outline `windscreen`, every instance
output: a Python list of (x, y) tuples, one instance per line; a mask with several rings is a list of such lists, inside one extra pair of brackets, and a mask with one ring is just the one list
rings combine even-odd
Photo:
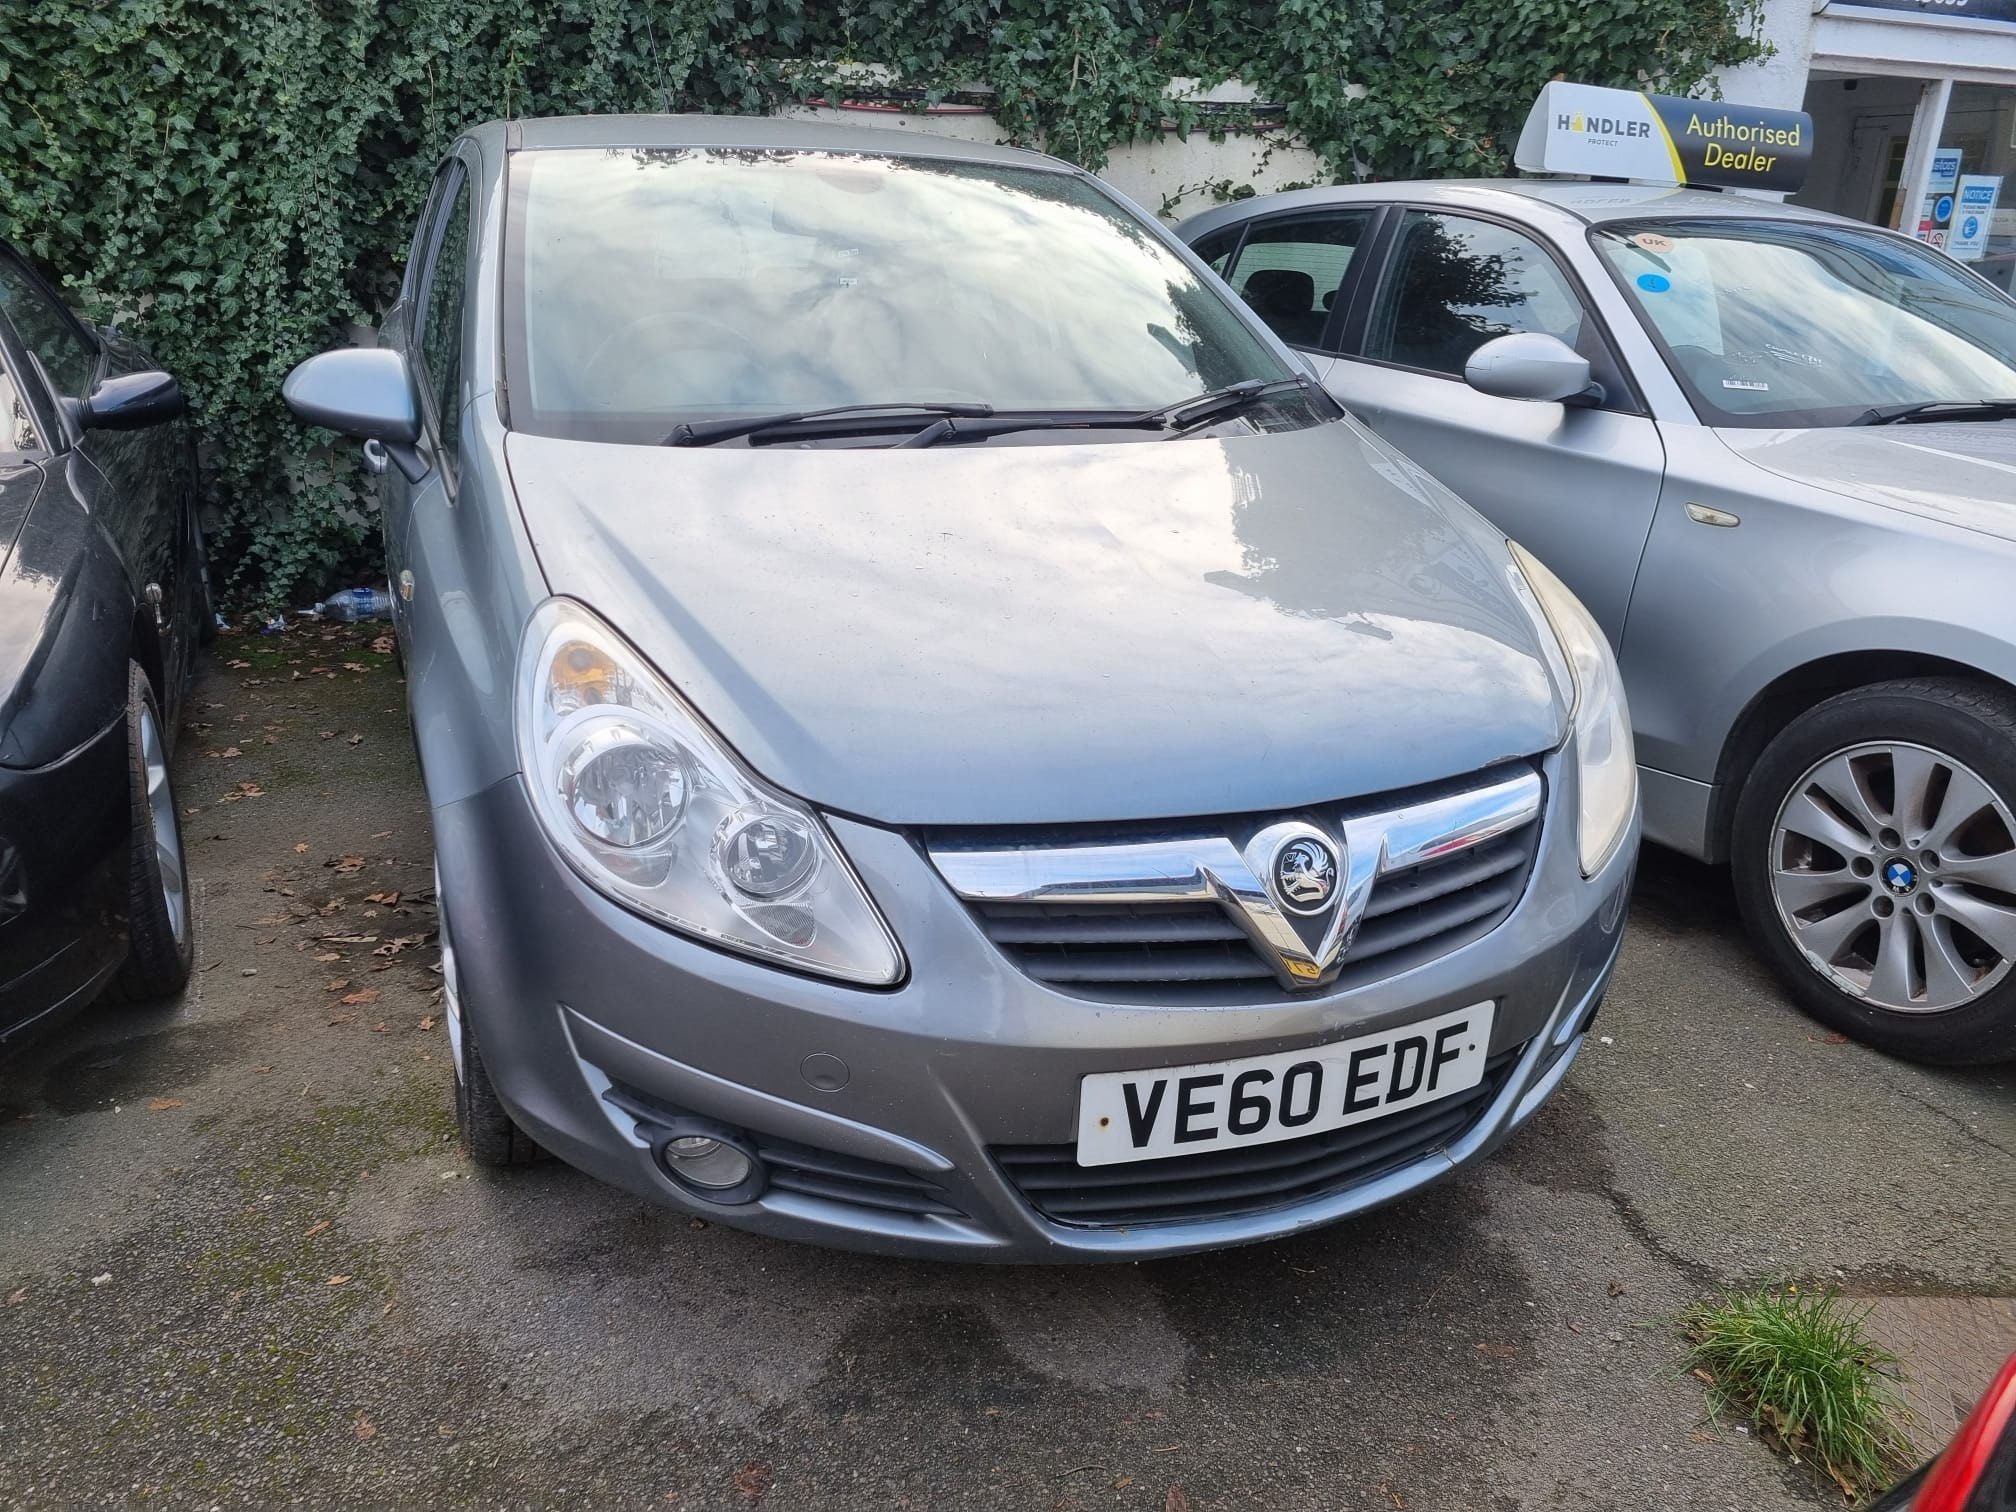
[(1044, 169), (816, 151), (623, 149), (530, 151), (513, 158), (505, 304), (509, 412), (514, 429), (591, 439), (655, 443), (681, 421), (848, 404), (979, 402), (1004, 411), (1104, 412), (1141, 410), (1246, 379), (1280, 380), (1290, 373), (1228, 303), (1142, 222), (1080, 177)]
[(1923, 402), (2016, 399), (2016, 303), (1942, 255), (1880, 232), (1813, 222), (1761, 222), (1700, 218), (1600, 227), (1591, 234), (1595, 245), (1660, 343), (1703, 419), (1711, 424), (1775, 427), (1851, 424), (1877, 408)]

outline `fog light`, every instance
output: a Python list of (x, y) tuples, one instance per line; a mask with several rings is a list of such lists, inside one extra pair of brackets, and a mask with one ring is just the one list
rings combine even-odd
[(739, 1186), (749, 1178), (753, 1169), (752, 1161), (745, 1153), (716, 1139), (703, 1136), (680, 1136), (667, 1141), (663, 1149), (663, 1156), (667, 1170), (685, 1183), (707, 1190), (725, 1190)]

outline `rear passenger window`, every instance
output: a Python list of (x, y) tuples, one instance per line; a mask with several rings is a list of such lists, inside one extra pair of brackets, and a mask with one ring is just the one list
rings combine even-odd
[(1425, 211), (1409, 211), (1374, 306), (1362, 354), (1367, 359), (1459, 376), (1470, 355), (1487, 340), (1514, 332), (1546, 332), (1575, 348), (1582, 334), (1584, 312), (1574, 290), (1551, 257), (1532, 238), (1491, 222)]
[(1199, 239), (1192, 248), (1197, 256), (1208, 264), (1214, 272), (1223, 275), (1226, 271), (1227, 260), (1238, 242), (1242, 228), (1237, 225)]
[(1242, 297), (1285, 342), (1302, 347), (1317, 347), (1351, 260), (1371, 220), (1369, 208), (1271, 220), (1252, 226), (1227, 277)]

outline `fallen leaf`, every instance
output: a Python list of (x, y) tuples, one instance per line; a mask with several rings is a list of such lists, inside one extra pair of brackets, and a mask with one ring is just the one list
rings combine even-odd
[(221, 751), (215, 753), (219, 758), (226, 759), (235, 758), (243, 754), (237, 745), (224, 747)]
[(327, 1231), (332, 1227), (332, 1222), (326, 1219), (318, 1222), (305, 1231), (303, 1238), (314, 1238)]
[(339, 874), (350, 874), (361, 870), (365, 864), (365, 860), (360, 856), (349, 856), (345, 855), (332, 868)]
[(397, 890), (388, 892), (378, 892), (367, 895), (364, 901), (389, 907), (397, 904), (400, 900), (400, 894)]
[(295, 853), (300, 854), (306, 853), (309, 848), (308, 844), (304, 841), (294, 845), (293, 849)]
[(340, 1287), (346, 1284), (353, 1278), (349, 1275), (330, 1275), (327, 1280), (326, 1284), (331, 1287)]
[(429, 1015), (422, 1018), (418, 1023), (418, 1028), (423, 1031), (431, 1030), (435, 1025), (437, 1021), (434, 1015)]
[(359, 673), (363, 673), (369, 670), (364, 664), (353, 662), (345, 662), (343, 665), (344, 670)]
[(1624, 1295), (1628, 1289), (1625, 1284), (1618, 1280), (1613, 1279), (1608, 1283), (1607, 1290), (1609, 1296), (1614, 1298)]
[(1172, 1483), (1167, 1489), (1164, 1500), (1164, 1512), (1190, 1512), (1190, 1501), (1180, 1486)]
[(344, 995), (340, 1000), (344, 1005), (356, 1005), (367, 1004), (377, 1000), (380, 995), (377, 989), (369, 988), (364, 988)]
[(270, 1065), (259, 1065), (252, 1068), (256, 1074), (269, 1074), (273, 1071), (274, 1067)]
[(1112, 1483), (1112, 1489), (1123, 1490), (1134, 1482), (1134, 1477), (1130, 1474), (1117, 1477)]
[(332, 730), (322, 730), (318, 732), (319, 738), (325, 740), (334, 738), (336, 732)]
[(340, 991), (350, 986), (350, 978), (333, 978), (325, 981), (325, 991)]
[(183, 1100), (169, 1097), (156, 1097), (150, 1101), (149, 1106), (150, 1111), (158, 1112), (170, 1110), (185, 1106)]
[(391, 654), (395, 647), (395, 640), (390, 634), (377, 636), (371, 643), (371, 650), (380, 654)]
[(347, 737), (347, 744), (353, 747), (360, 745), (363, 741), (365, 737), (362, 733), (354, 733)]
[(5, 1305), (10, 1306), (16, 1306), (25, 1301), (29, 1294), (29, 1289), (24, 1286), (8, 1294)]
[(331, 951), (317, 953), (312, 959), (318, 963), (331, 963), (342, 959), (340, 953)]
[(372, 1026), (373, 1032), (382, 1033), (387, 1033), (391, 1032), (389, 1023), (382, 1021)]
[(1691, 1373), (1708, 1385), (1712, 1386), (1716, 1384), (1714, 1376), (1706, 1368), (1696, 1367)]
[(111, 1282), (113, 1278), (111, 1273), (105, 1272), (91, 1278), (89, 1283), (94, 1287), (101, 1287)]
[(731, 1484), (736, 1493), (751, 1504), (760, 1503), (771, 1487), (772, 1477), (770, 1467), (764, 1462), (751, 1461), (731, 1476)]
[(1478, 1352), (1494, 1358), (1511, 1358), (1517, 1355), (1518, 1350), (1516, 1345), (1504, 1343), (1480, 1342), (1476, 1347)]
[(249, 669), (252, 665), (249, 661), (240, 659), (229, 659), (226, 664), (228, 668), (235, 669)]
[(357, 1020), (355, 1013), (344, 1013), (331, 1016), (327, 1021), (329, 1025), (333, 1026), (353, 1023)]
[(356, 1437), (361, 1441), (370, 1439), (377, 1433), (377, 1429), (364, 1414), (360, 1413), (355, 1422), (354, 1429)]

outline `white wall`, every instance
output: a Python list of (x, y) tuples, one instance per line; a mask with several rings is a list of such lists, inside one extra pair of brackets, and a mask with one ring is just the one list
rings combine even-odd
[(1772, 50), (1763, 58), (1722, 71), (1716, 80), (1724, 99), (1770, 108), (1801, 110), (1813, 49), (1815, 0), (1762, 0), (1760, 35)]

